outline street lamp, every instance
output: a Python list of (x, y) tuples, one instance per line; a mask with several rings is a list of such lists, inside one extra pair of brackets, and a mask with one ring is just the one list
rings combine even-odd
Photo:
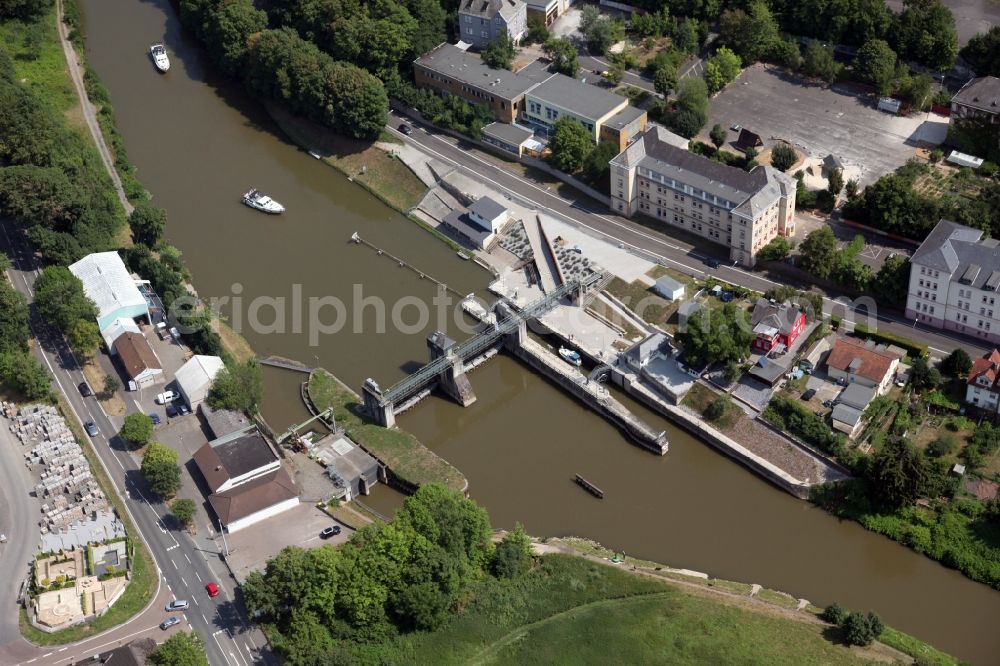
[(227, 542), (226, 543), (225, 532), (220, 519), (218, 520), (220, 531), (224, 545), (224, 554), (225, 558), (228, 558), (230, 553)]

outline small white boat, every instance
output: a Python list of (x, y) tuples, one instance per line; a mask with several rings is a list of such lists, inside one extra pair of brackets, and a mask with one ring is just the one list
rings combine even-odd
[(558, 351), (559, 355), (567, 362), (575, 366), (581, 366), (582, 362), (582, 359), (579, 353), (574, 350), (564, 347), (560, 347)]
[(170, 64), (165, 47), (160, 43), (155, 43), (150, 46), (150, 54), (157, 69), (162, 72), (166, 72), (169, 70)]
[(266, 213), (273, 214), (279, 214), (285, 212), (285, 207), (281, 204), (254, 188), (252, 188), (243, 195), (242, 201), (248, 206)]

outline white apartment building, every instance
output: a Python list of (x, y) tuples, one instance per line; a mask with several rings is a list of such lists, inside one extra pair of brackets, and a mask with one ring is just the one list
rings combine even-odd
[(748, 172), (692, 153), (678, 146), (677, 136), (657, 125), (648, 130), (610, 162), (611, 173), (610, 184), (611, 207), (614, 212), (629, 217), (639, 213), (728, 247), (730, 259), (746, 266), (754, 266), (758, 251), (778, 235), (793, 236), (795, 229), (794, 222), (796, 183), (794, 179), (768, 166), (759, 166)]
[(1000, 342), (1000, 294), (996, 293), (1000, 285), (1000, 240), (983, 237), (983, 231), (941, 219), (911, 258), (911, 271), (905, 312), (908, 318), (938, 328), (959, 332), (993, 342)]

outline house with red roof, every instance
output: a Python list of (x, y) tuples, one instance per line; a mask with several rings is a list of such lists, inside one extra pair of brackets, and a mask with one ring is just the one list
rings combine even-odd
[(994, 349), (993, 351), (974, 361), (967, 380), (966, 402), (990, 412), (996, 412), (1000, 403), (1000, 350)]
[(753, 347), (759, 351), (766, 352), (780, 344), (789, 349), (806, 327), (806, 314), (788, 302), (782, 303), (773, 302), (761, 297), (757, 302), (752, 313), (751, 322), (755, 336)]
[(855, 383), (876, 389), (878, 394), (884, 394), (891, 385), (902, 355), (874, 342), (851, 337), (840, 337), (834, 344), (827, 358), (828, 376), (844, 385)]

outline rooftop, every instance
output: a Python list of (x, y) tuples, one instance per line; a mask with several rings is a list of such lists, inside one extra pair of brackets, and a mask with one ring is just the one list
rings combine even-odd
[(493, 199), (487, 196), (483, 196), (470, 205), (468, 209), (470, 213), (473, 213), (487, 220), (493, 220), (501, 216), (507, 212), (507, 208)]
[(234, 432), (246, 429), (250, 424), (250, 420), (242, 413), (237, 411), (221, 409), (215, 409), (211, 407), (206, 403), (202, 403), (199, 408), (203, 417), (204, 418), (213, 437), (217, 439)]
[(224, 526), (287, 500), (298, 496), (298, 490), (294, 482), (282, 467), (273, 472), (220, 493), (215, 493), (209, 497), (209, 502)]
[(838, 397), (840, 403), (863, 411), (872, 401), (875, 397), (877, 393), (876, 388), (864, 386), (856, 383), (851, 383), (842, 391)]
[(193, 457), (213, 493), (227, 481), (250, 473), (278, 461), (277, 455), (254, 424), (244, 429), (207, 443), (196, 452)]
[(516, 145), (520, 145), (533, 137), (533, 131), (529, 129), (513, 124), (498, 122), (493, 122), (481, 129), (482, 134), (488, 136), (495, 138), (509, 144)]
[(224, 366), (222, 359), (216, 356), (200, 355), (195, 355), (184, 364), (175, 374), (175, 379), (189, 397), (205, 390), (212, 384), (216, 375), (221, 371)]
[(684, 284), (668, 276), (662, 276), (656, 280), (656, 286), (669, 291), (673, 292), (684, 288)]
[(911, 263), (949, 274), (953, 279), (957, 279), (964, 284), (981, 289), (997, 290), (1000, 286), (1000, 241), (991, 238), (983, 239), (983, 232), (942, 218), (911, 257)]
[(529, 90), (528, 93), (531, 97), (589, 119), (597, 120), (628, 104), (627, 98), (561, 74), (554, 74)]
[(756, 302), (751, 319), (751, 326), (755, 327), (760, 323), (776, 329), (786, 336), (790, 334), (795, 324), (803, 315), (797, 308), (789, 303), (771, 303), (768, 299), (760, 298)]
[(99, 311), (99, 317), (103, 317), (122, 307), (140, 306), (147, 307), (147, 303), (117, 252), (112, 251), (91, 254), (69, 266), (69, 270), (82, 281), (85, 294), (96, 304)]
[(646, 111), (633, 106), (629, 105), (604, 122), (604, 126), (620, 131), (638, 119), (646, 115)]
[(527, 69), (517, 74), (505, 69), (492, 69), (483, 63), (479, 56), (467, 52), (452, 44), (442, 43), (438, 47), (416, 59), (414, 65), (428, 69), (460, 82), (490, 93), (504, 99), (514, 99), (523, 95), (531, 88), (541, 81), (553, 75), (543, 70)]
[(972, 79), (967, 83), (953, 96), (952, 102), (996, 114), (1000, 114), (1000, 78), (989, 76)]
[(516, 14), (525, 3), (520, 0), (462, 0), (459, 9), (459, 13), (464, 14), (469, 14), (486, 18), (491, 18), (499, 14), (506, 19)]
[(857, 425), (863, 415), (863, 411), (845, 404), (837, 404), (834, 408), (831, 415), (832, 419), (851, 426), (852, 428)]
[(114, 341), (114, 347), (129, 377), (133, 379), (148, 369), (162, 370), (162, 365), (145, 338), (141, 333), (124, 332)]
[(900, 358), (899, 354), (892, 352), (881, 346), (877, 346), (874, 342), (861, 340), (857, 338), (841, 337), (835, 342), (827, 360), (828, 366), (845, 372), (849, 372), (865, 378), (877, 383), (881, 383), (892, 366), (892, 363)]

